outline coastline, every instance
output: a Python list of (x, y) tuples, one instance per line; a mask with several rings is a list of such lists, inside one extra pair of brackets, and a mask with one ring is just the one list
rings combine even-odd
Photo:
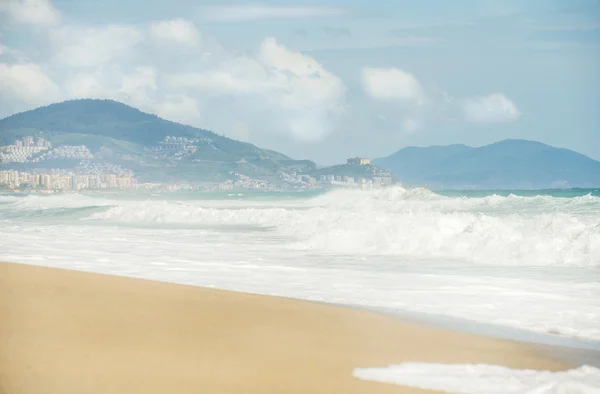
[(455, 331), (492, 338), (515, 341), (535, 346), (538, 350), (552, 358), (576, 366), (587, 365), (600, 368), (600, 342), (576, 338), (530, 331), (509, 327), (471, 321), (453, 317), (434, 315), (404, 311), (391, 310), (384, 308), (368, 308), (366, 309), (398, 317), (404, 321), (436, 327), (446, 330)]
[(0, 327), (0, 394), (36, 393), (43, 387), (46, 393), (117, 392), (194, 392), (200, 387), (208, 392), (231, 393), (331, 393), (421, 393), (432, 392), (355, 379), (352, 375), (353, 368), (380, 367), (403, 362), (480, 363), (557, 371), (578, 365), (560, 358), (559, 349), (549, 350), (534, 344), (451, 330), (376, 311), (306, 301), (100, 274), (14, 263), (0, 263), (0, 321), (8, 322)]
[[(455, 317), (422, 313), (400, 310), (395, 310), (381, 307), (373, 308), (356, 306), (356, 308), (365, 309), (396, 316), (406, 321), (439, 327), (449, 330), (475, 334), (494, 338), (511, 340), (554, 348), (567, 349), (595, 352), (598, 356), (595, 365), (600, 367), (600, 342), (582, 338), (565, 336), (558, 334), (554, 334), (531, 331), (507, 326), (503, 326), (469, 320)], [(341, 306), (354, 307), (350, 305), (343, 305)]]

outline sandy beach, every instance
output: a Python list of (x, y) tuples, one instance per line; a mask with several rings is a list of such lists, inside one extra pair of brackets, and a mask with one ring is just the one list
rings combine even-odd
[(393, 385), (358, 380), (352, 376), (353, 368), (383, 366), (409, 361), (456, 363), (488, 363), (511, 367), (556, 370), (572, 367), (549, 357), (532, 345), (456, 332), (404, 322), (397, 318), (367, 311), (288, 299), (239, 293), (120, 277), (0, 262), (0, 394), (165, 393), (372, 393), (423, 393), (427, 392)]

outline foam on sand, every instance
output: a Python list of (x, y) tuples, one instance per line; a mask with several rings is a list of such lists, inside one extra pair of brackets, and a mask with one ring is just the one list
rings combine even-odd
[(415, 388), (426, 389), (459, 394), (600, 394), (600, 369), (585, 365), (578, 368), (560, 372), (541, 371), (526, 369), (521, 370), (498, 366), (483, 364), (445, 364), (423, 363), (404, 363), (397, 365), (392, 365), (386, 368), (365, 368), (355, 369), (354, 376), (360, 379), (390, 383)]

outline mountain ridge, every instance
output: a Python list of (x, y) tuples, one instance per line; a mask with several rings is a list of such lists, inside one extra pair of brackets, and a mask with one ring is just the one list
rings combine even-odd
[[(86, 134), (101, 135), (146, 144), (156, 143), (163, 139), (170, 130), (177, 130), (182, 135), (192, 137), (207, 137), (232, 141), (239, 144), (259, 148), (252, 144), (239, 141), (220, 135), (212, 131), (191, 126), (167, 120), (157, 115), (145, 112), (139, 109), (117, 101), (108, 99), (76, 99), (51, 104), (8, 116), (0, 120), (0, 132), (12, 127), (19, 126), (19, 120), (37, 128), (55, 132), (74, 133), (68, 129), (75, 125), (80, 129), (87, 125)], [(109, 119), (102, 119), (103, 123), (119, 121), (126, 123), (130, 126), (128, 130), (119, 130), (109, 133), (104, 128), (104, 133), (98, 133), (98, 118), (101, 114)], [(150, 124), (155, 128), (149, 129), (139, 129), (134, 126), (141, 126)], [(283, 159), (291, 159), (287, 156), (271, 150), (261, 149), (281, 155)], [(67, 119), (72, 124), (64, 124), (60, 120)], [(0, 139), (0, 143), (7, 142)], [(91, 123), (90, 119), (97, 120)]]
[[(12, 144), (18, 139), (28, 136), (44, 138), (53, 144), (70, 145), (86, 145), (97, 159), (130, 168), (147, 180), (162, 180), (169, 179), (186, 181), (227, 179), (230, 172), (238, 172), (251, 176), (273, 178), (281, 170), (291, 166), (312, 170), (315, 166), (312, 161), (303, 160), (297, 161), (284, 154), (268, 149), (262, 149), (250, 143), (235, 140), (211, 131), (170, 121), (114, 100), (100, 99), (78, 99), (56, 103), (11, 115), (0, 120), (0, 146)], [(184, 152), (186, 157), (175, 160), (167, 156), (158, 158), (153, 151), (171, 137), (181, 138), (180, 145), (188, 144), (194, 148)]]
[(390, 171), (403, 183), (434, 188), (497, 189), (522, 189), (565, 187), (597, 187), (600, 183), (600, 163), (580, 153), (568, 149), (555, 147), (536, 141), (521, 139), (507, 139), (479, 147), (473, 147), (457, 144), (444, 146), (420, 147), (406, 147), (389, 156), (372, 160), (375, 164)]

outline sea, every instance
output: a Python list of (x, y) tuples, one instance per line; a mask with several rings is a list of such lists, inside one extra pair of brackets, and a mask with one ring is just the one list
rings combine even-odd
[(519, 191), (440, 191), (396, 186), (377, 190), (338, 190), (283, 193), (108, 192), (42, 195), (0, 195), (0, 261), (25, 263), (325, 302), (378, 310), (465, 327), (486, 327), (493, 335), (526, 336), (551, 343), (600, 350), (600, 189), (586, 189)]

